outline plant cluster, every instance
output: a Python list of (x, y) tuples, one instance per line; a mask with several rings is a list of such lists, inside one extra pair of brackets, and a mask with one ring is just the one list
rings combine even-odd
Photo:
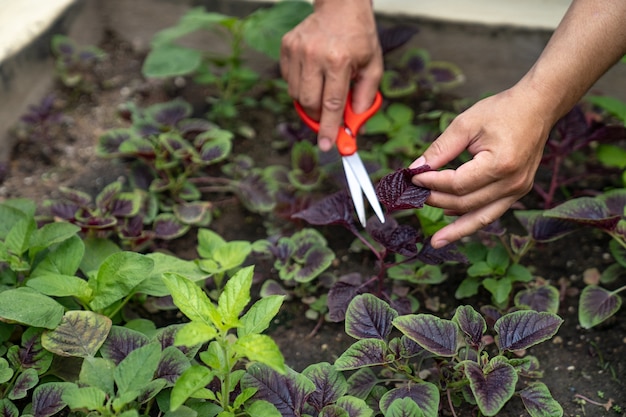
[[(129, 166), (128, 178), (110, 183), (94, 196), (69, 188), (59, 189), (60, 198), (48, 202), (44, 216), (30, 200), (19, 199), (0, 202), (0, 405), (0, 416), (50, 416), (63, 412), (78, 416), (269, 416), (433, 416), (469, 407), (478, 415), (496, 416), (513, 397), (519, 398), (531, 416), (561, 416), (563, 411), (543, 382), (538, 360), (525, 350), (554, 336), (560, 327), (558, 289), (539, 278), (522, 262), (532, 249), (564, 237), (584, 226), (595, 228), (611, 236), (610, 251), (616, 262), (603, 272), (600, 285), (588, 285), (580, 295), (579, 322), (586, 329), (605, 321), (621, 308), (623, 286), (616, 285), (626, 266), (626, 189), (615, 189), (571, 199), (566, 190), (584, 175), (571, 175), (581, 151), (597, 150), (598, 160), (607, 167), (626, 167), (607, 155), (625, 135), (625, 127), (594, 120), (577, 107), (560, 122), (550, 136), (542, 164), (551, 171), (551, 182), (535, 185), (544, 207), (513, 212), (527, 233), (523, 237), (491, 225), (488, 239), (434, 249), (428, 238), (451, 220), (440, 210), (424, 206), (431, 190), (415, 186), (410, 179), (431, 167), (405, 168), (407, 160), (422, 152), (455, 115), (460, 103), (442, 99), (442, 92), (464, 78), (454, 64), (432, 61), (426, 50), (406, 47), (394, 62), (391, 52), (404, 46), (417, 32), (407, 27), (380, 29), (379, 36), (387, 65), (381, 88), (387, 104), (367, 125), (368, 132), (386, 139), (361, 153), (377, 181), (376, 194), (385, 209), (385, 223), (372, 216), (363, 230), (356, 221), (352, 201), (342, 187), (337, 160), (319, 153), (308, 133), (296, 123), (284, 125), (286, 165), (259, 166), (254, 156), (236, 153), (238, 141), (247, 135), (237, 118), (245, 108), (262, 104), (254, 90), (259, 87), (276, 97), (275, 110), (285, 101), (276, 79), (268, 82), (246, 65), (244, 50), (247, 46), (276, 59), (280, 37), (311, 11), (307, 3), (283, 1), (241, 19), (192, 8), (176, 25), (157, 34), (143, 68), (144, 76), (162, 78), (189, 76), (192, 82), (212, 88), (205, 116), (181, 98), (145, 106), (129, 102), (118, 113), (128, 125), (107, 131), (99, 138), (98, 154)], [(300, 373), (288, 367), (275, 341), (265, 333), (287, 299), (306, 303), (306, 316), (319, 321), (345, 321), (345, 332), (357, 340), (333, 363), (311, 364)], [(98, 82), (87, 74), (104, 55), (96, 48), (81, 48), (65, 37), (56, 37), (57, 68), (64, 83), (77, 91), (93, 91)], [(428, 289), (447, 280), (449, 266), (465, 275), (455, 292), (457, 300), (486, 294), (491, 302), (478, 310), (468, 304), (457, 307), (447, 319), (420, 312)], [(260, 218), (268, 236), (252, 241), (227, 239), (208, 227), (235, 200)], [(227, 53), (215, 54), (188, 47), (184, 38), (198, 31), (214, 31), (226, 37)], [(41, 130), (36, 141), (45, 141), (46, 129), (61, 120), (50, 97), (23, 119)], [(338, 264), (335, 237), (361, 256), (363, 268), (336, 275), (332, 267)], [(178, 310), (186, 320), (159, 328), (154, 321), (136, 316), (138, 309)], [(186, 261), (169, 253), (173, 240), (196, 230), (196, 258)], [(594, 103), (623, 121), (623, 109), (613, 101), (594, 99)], [(561, 193), (569, 199), (557, 206)]]

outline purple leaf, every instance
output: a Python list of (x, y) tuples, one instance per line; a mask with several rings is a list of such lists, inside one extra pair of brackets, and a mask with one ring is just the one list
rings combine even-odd
[(417, 256), (419, 260), (425, 263), (433, 265), (438, 265), (444, 262), (452, 261), (450, 262), (468, 263), (468, 259), (460, 252), (458, 250), (455, 244), (448, 244), (442, 248), (436, 249), (431, 246), (429, 237), (424, 243)]
[(468, 342), (470, 344), (474, 347), (479, 347), (482, 343), (482, 338), (487, 329), (487, 325), (483, 317), (470, 306), (467, 305), (458, 307), (452, 320), (456, 322), (463, 333), (467, 336)]
[(62, 395), (66, 388), (73, 385), (73, 384), (62, 382), (51, 382), (39, 385), (34, 391), (32, 403), (32, 413), (34, 417), (48, 417), (54, 415), (64, 408), (66, 404), (62, 399)]
[(546, 312), (557, 313), (559, 305), (559, 300), (560, 294), (558, 289), (550, 285), (543, 285), (534, 287), (518, 292), (515, 296), (515, 306), (527, 306), (531, 310), (542, 312)]
[(174, 205), (173, 210), (176, 217), (186, 224), (201, 224), (205, 226), (211, 219), (211, 211), (212, 205), (210, 202), (197, 201), (193, 202), (187, 202)]
[(496, 340), (501, 351), (513, 351), (526, 349), (550, 338), (557, 332), (563, 320), (555, 314), (544, 312), (539, 312), (528, 310), (522, 310), (506, 314), (496, 321), (494, 328), (498, 334)]
[(182, 223), (173, 214), (167, 213), (162, 213), (155, 218), (153, 224), (153, 229), (156, 238), (167, 240), (171, 240), (184, 235), (189, 230), (189, 226)]
[(307, 378), (288, 368), (286, 375), (281, 375), (267, 366), (259, 363), (254, 363), (248, 369), (241, 379), (241, 385), (243, 389), (251, 387), (258, 389), (253, 398), (267, 401), (274, 405), (283, 417), (299, 417), (306, 400), (316, 389), (315, 385)]
[(354, 211), (352, 202), (347, 192), (341, 191), (326, 197), (314, 203), (306, 209), (292, 215), (292, 218), (300, 219), (304, 220), (310, 224), (319, 226), (328, 225), (340, 225), (346, 227), (347, 229), (356, 231), (356, 226), (354, 220)]
[(408, 315), (397, 317), (393, 322), (394, 326), (400, 330), (405, 335), (416, 342), (425, 349), (437, 355), (450, 357), (455, 355), (459, 347), (458, 335), (459, 329), (457, 324), (449, 320), (441, 319), (435, 316), (427, 314), (421, 314), (417, 315)]
[(111, 129), (107, 131), (99, 137), (98, 148), (98, 154), (104, 157), (112, 157), (121, 155), (120, 147), (124, 142), (137, 137), (132, 129), (121, 128), (119, 129)]
[(546, 385), (540, 382), (533, 382), (519, 392), (520, 397), (525, 407), (531, 416), (563, 416), (563, 410), (561, 406), (552, 396)]
[(385, 394), (381, 399), (380, 404), (381, 409), (385, 415), (387, 410), (396, 399), (406, 398), (410, 398), (417, 404), (422, 411), (425, 417), (438, 417), (440, 396), (438, 387), (433, 384), (428, 382), (422, 382), (420, 383), (412, 383), (408, 385), (392, 389)]
[(16, 379), (11, 389), (7, 395), (9, 399), (14, 400), (25, 398), (27, 394), (28, 390), (36, 386), (39, 382), (39, 378), (36, 369), (29, 368), (20, 374)]
[[(174, 346), (175, 340), (175, 336), (177, 332), (185, 324), (178, 324), (174, 325), (170, 325), (164, 328), (160, 329), (155, 338), (161, 343), (162, 351), (165, 351), (168, 347)], [(189, 360), (193, 359), (201, 347), (200, 344), (196, 346), (176, 346), (178, 350), (184, 353)], [(168, 300), (171, 306), (174, 306), (171, 300), (171, 296), (158, 298), (158, 300)]]
[(483, 371), (476, 362), (465, 361), (465, 374), (469, 381), (471, 390), (478, 405), (482, 413), (487, 416), (495, 416), (509, 399), (513, 396), (518, 377), (514, 368), (507, 362), (506, 358), (499, 356), (495, 356), (489, 363)]
[(44, 374), (49, 368), (52, 361), (52, 353), (43, 348), (41, 340), (42, 329), (31, 327), (24, 332), (21, 339), (21, 347), (14, 346), (9, 349), (7, 353), (7, 358), (15, 368), (22, 368), (26, 369), (31, 368), (35, 369), (39, 375)]
[(112, 326), (109, 334), (106, 340), (100, 349), (100, 352), (105, 359), (110, 359), (117, 365), (133, 351), (136, 349), (146, 345), (150, 342), (149, 338), (140, 332), (123, 327), (117, 326)]
[(430, 171), (428, 164), (420, 167), (411, 169), (407, 168), (401, 169), (385, 176), (376, 184), (376, 193), (380, 202), (387, 208), (388, 212), (393, 212), (399, 210), (421, 208), (430, 194), (430, 190), (416, 186), (411, 181), (412, 177), (423, 172)]
[(169, 346), (163, 350), (157, 370), (155, 374), (155, 378), (164, 378), (172, 387), (180, 376), (190, 365), (190, 361), (181, 350), (174, 346)]
[(92, 199), (90, 195), (86, 193), (76, 190), (71, 189), (67, 187), (63, 186), (59, 187), (59, 191), (63, 199), (64, 199), (80, 207), (85, 207), (91, 205)]
[(352, 345), (336, 360), (334, 365), (337, 369), (342, 371), (359, 369), (365, 367), (384, 365), (392, 360), (385, 357), (387, 346), (385, 341), (378, 339), (363, 339), (357, 341)]
[(0, 399), (0, 416), (3, 417), (19, 417), (20, 413), (16, 406), (8, 399)]
[(276, 186), (262, 171), (254, 170), (236, 185), (233, 190), (237, 195), (243, 205), (250, 210), (254, 212), (266, 212), (271, 211), (275, 204), (274, 194)]
[(621, 297), (617, 294), (595, 285), (589, 285), (584, 288), (581, 294), (579, 302), (579, 322), (583, 328), (588, 329), (600, 323), (613, 315), (620, 309), (622, 302)]
[(399, 315), (396, 311), (389, 307), (389, 305), (372, 294), (363, 294), (355, 297), (350, 303), (346, 312), (345, 325), (345, 329), (346, 333), (356, 339), (377, 339), (386, 340), (392, 328), (392, 321)]
[(416, 244), (420, 240), (421, 234), (411, 226), (407, 225), (400, 225), (391, 217), (387, 217), (385, 223), (381, 223), (377, 217), (374, 216), (368, 220), (366, 230), (374, 240), (381, 244), (387, 249), (392, 252), (397, 253), (410, 258), (415, 256), (419, 253)]
[(330, 289), (328, 293), (327, 304), (329, 311), (329, 320), (336, 322), (344, 321), (347, 308), (353, 298), (360, 294), (367, 292), (371, 289), (371, 285), (366, 285), (364, 282), (364, 278), (358, 273), (353, 273), (341, 277)]
[(331, 365), (326, 362), (321, 362), (309, 366), (302, 371), (302, 374), (315, 384), (316, 390), (308, 397), (307, 402), (314, 407), (317, 412), (321, 411), (324, 407), (335, 402), (347, 392), (347, 383), (345, 377)]
[(411, 27), (406, 25), (399, 25), (388, 28), (378, 28), (378, 35), (383, 55), (387, 54), (392, 51), (406, 44), (413, 36), (420, 31), (415, 27)]
[(160, 124), (168, 126), (173, 126), (183, 119), (190, 116), (193, 110), (191, 104), (179, 99), (167, 102), (154, 104), (145, 111), (156, 121)]
[(430, 314), (411, 314), (404, 316), (400, 316), (393, 321), (393, 325), (397, 327), (400, 331), (419, 345), (428, 351), (440, 356), (454, 356), (459, 348), (459, 328), (457, 324), (449, 320), (444, 320)]
[(626, 188), (612, 190), (597, 197), (604, 202), (608, 210), (611, 215), (615, 215), (624, 216), (626, 208)]
[(607, 231), (613, 231), (624, 213), (618, 215), (610, 213), (608, 208), (604, 202), (599, 199), (591, 197), (581, 197), (569, 200), (562, 204), (544, 212), (545, 217), (561, 219), (577, 223), (578, 224), (592, 226)]
[(367, 398), (374, 387), (379, 382), (376, 375), (371, 368), (361, 368), (354, 372), (347, 380), (348, 386), (347, 394), (363, 399)]

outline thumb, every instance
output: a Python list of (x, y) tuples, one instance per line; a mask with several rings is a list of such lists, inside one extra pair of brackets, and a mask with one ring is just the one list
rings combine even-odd
[(452, 123), (427, 149), (420, 158), (413, 162), (410, 167), (414, 168), (422, 165), (427, 164), (434, 170), (441, 168), (461, 154), (468, 147), (470, 142), (469, 137), (466, 133), (461, 131)]

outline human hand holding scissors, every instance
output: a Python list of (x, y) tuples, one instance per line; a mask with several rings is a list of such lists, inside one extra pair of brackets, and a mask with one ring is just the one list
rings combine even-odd
[[(372, 105), (367, 111), (357, 114), (353, 112), (351, 94), (347, 97), (344, 115), (344, 124), (339, 128), (336, 140), (337, 149), (342, 157), (342, 161), (346, 178), (350, 192), (360, 222), (365, 228), (366, 222), (365, 209), (363, 195), (364, 193), (381, 223), (385, 221), (384, 215), (371, 181), (357, 150), (356, 136), (362, 126), (380, 107), (382, 103), (382, 95), (378, 92)], [(293, 103), (300, 117), (315, 132), (319, 131), (319, 123), (308, 116), (297, 101)]]

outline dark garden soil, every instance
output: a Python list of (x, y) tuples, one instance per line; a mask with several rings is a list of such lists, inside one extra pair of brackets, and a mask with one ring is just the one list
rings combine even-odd
[[(565, 320), (556, 337), (530, 349), (528, 353), (537, 356), (544, 372), (543, 380), (564, 409), (566, 416), (626, 416), (626, 308), (622, 308), (610, 321), (590, 330), (582, 330), (578, 324), (577, 313), (578, 294), (583, 287), (583, 273), (591, 267), (601, 270), (611, 263), (607, 238), (590, 231), (583, 231), (538, 248), (523, 261), (526, 266), (532, 266), (535, 274), (562, 288), (563, 295), (559, 314)], [(10, 164), (8, 176), (0, 186), (0, 200), (16, 197), (31, 198), (40, 203), (56, 196), (59, 186), (69, 186), (94, 194), (111, 181), (125, 174), (120, 164), (98, 158), (94, 151), (98, 136), (107, 129), (123, 126), (116, 114), (116, 108), (130, 99), (142, 105), (167, 100), (174, 94), (182, 94), (193, 104), (203, 104), (202, 95), (186, 86), (172, 87), (170, 83), (147, 81), (140, 76), (141, 59), (126, 43), (114, 42), (112, 37), (103, 47), (111, 54), (96, 70), (106, 86), (91, 96), (72, 97), (71, 93), (59, 87), (53, 91), (68, 120), (67, 126), (59, 130), (45, 146), (23, 140), (16, 145)], [(332, 362), (354, 341), (344, 333), (342, 323), (318, 323), (304, 318), (305, 307), (298, 303), (288, 303), (278, 316), (269, 334), (278, 342), (289, 366), (299, 371), (311, 364), (323, 361)], [(276, 116), (260, 111), (244, 113), (245, 122), (256, 129), (257, 139), (240, 139), (234, 152), (246, 152), (256, 158), (259, 166), (265, 161), (286, 160), (286, 156), (270, 146), (269, 142), (275, 135)], [(221, 216), (210, 225), (228, 240), (239, 239), (253, 240), (264, 237), (264, 229), (257, 216), (247, 212), (231, 198), (225, 197)], [(476, 308), (490, 300), (485, 293), (471, 300), (456, 300), (453, 292), (463, 278), (463, 274), (449, 269), (449, 278), (443, 285), (429, 287), (428, 293), (420, 295), (421, 311), (449, 319), (457, 305), (470, 302)], [(359, 256), (349, 258), (347, 248), (351, 238), (338, 228), (324, 230), (338, 259), (332, 269), (339, 274), (355, 270), (366, 271), (372, 262)], [(168, 248), (182, 257), (195, 257), (192, 232), (189, 236), (169, 244)], [(519, 398), (513, 398), (499, 416), (527, 415)], [(477, 415), (470, 407), (456, 410), (458, 416)], [(608, 410), (610, 404), (621, 406), (623, 411)], [(446, 404), (442, 415), (451, 415)], [(583, 398), (590, 399), (602, 405), (595, 405)]]

